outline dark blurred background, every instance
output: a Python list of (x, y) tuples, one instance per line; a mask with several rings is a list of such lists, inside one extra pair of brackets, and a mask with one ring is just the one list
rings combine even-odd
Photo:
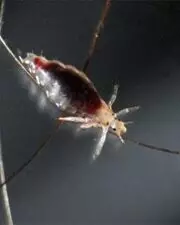
[[(96, 142), (97, 131), (78, 132), (75, 125), (63, 125), (35, 161), (8, 185), (13, 218), (16, 225), (64, 225), (75, 224), (79, 225), (150, 224), (180, 224), (180, 156), (149, 150), (128, 142), (123, 147), (110, 135), (101, 155), (94, 164), (90, 164), (90, 156)], [(130, 115), (125, 119), (135, 121), (134, 125), (129, 126), (128, 135), (134, 139), (159, 146), (176, 150), (180, 150), (180, 35), (180, 2), (166, 1), (122, 1), (114, 0), (103, 31), (95, 54), (88, 69), (88, 74), (105, 100), (109, 100), (114, 83), (120, 83), (119, 97), (114, 106), (115, 111), (125, 107), (138, 105), (142, 107), (140, 111)], [(20, 50), (24, 56), (26, 52), (33, 52), (40, 55), (42, 50), (44, 56), (50, 59), (58, 59), (82, 69), (83, 64), (96, 23), (99, 18), (104, 1), (86, 0), (28, 0), (7, 0), (5, 9), (3, 35), (7, 42), (16, 53)], [(54, 120), (60, 113), (57, 109), (47, 102), (40, 90), (35, 87), (7, 53), (1, 45), (0, 52), (0, 126), (2, 133), (2, 138), (5, 168), (7, 176), (17, 169), (38, 147), (54, 128), (55, 124)], [(2, 208), (0, 208), (0, 224), (3, 224)]]

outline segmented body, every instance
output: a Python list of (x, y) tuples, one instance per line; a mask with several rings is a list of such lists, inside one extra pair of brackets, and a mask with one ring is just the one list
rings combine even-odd
[(58, 61), (53, 60), (51, 61), (43, 57), (35, 55), (29, 52), (24, 60), (23, 58), (23, 63), (28, 70), (34, 77), (39, 85), (43, 88), (48, 98), (57, 105), (60, 109), (70, 113), (86, 116), (90, 117), (94, 115), (99, 108), (103, 105), (103, 102), (92, 82), (88, 78), (85, 74), (74, 67), (70, 65), (66, 65)]

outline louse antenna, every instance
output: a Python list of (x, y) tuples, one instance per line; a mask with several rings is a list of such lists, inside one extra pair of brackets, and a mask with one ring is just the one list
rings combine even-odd
[(104, 23), (111, 5), (111, 0), (106, 0), (105, 3), (104, 7), (103, 8), (102, 13), (97, 25), (93, 34), (93, 35), (90, 45), (89, 50), (87, 56), (87, 58), (85, 60), (82, 71), (85, 72), (87, 71), (87, 68), (89, 64), (95, 50), (96, 45), (99, 37), (100, 37), (100, 33), (104, 26)]

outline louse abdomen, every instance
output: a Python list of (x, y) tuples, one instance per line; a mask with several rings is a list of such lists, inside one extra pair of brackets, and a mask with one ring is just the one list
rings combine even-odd
[[(36, 58), (36, 65), (40, 68), (38, 70), (46, 73), (51, 78), (51, 82), (49, 79), (49, 85), (44, 85), (45, 91), (50, 93), (50, 94), (54, 92), (53, 88), (55, 84), (59, 85), (59, 91), (55, 94), (59, 95), (60, 103), (60, 107), (73, 112), (73, 113), (86, 114), (94, 114), (101, 106), (101, 99), (93, 84), (87, 77), (83, 76), (80, 71), (73, 67), (62, 64), (55, 61), (50, 61), (42, 62), (38, 57), (38, 61)], [(56, 95), (56, 102), (58, 98)], [(51, 83), (53, 79), (53, 84)], [(52, 95), (51, 98), (52, 100)]]

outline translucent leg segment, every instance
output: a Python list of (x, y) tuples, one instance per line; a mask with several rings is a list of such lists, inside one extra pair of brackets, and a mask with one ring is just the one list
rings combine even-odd
[(108, 104), (111, 108), (116, 99), (119, 87), (119, 85), (114, 85), (114, 87), (113, 92)]
[(92, 159), (94, 162), (101, 153), (103, 147), (106, 140), (107, 135), (109, 127), (106, 127), (102, 129), (102, 132), (100, 137), (98, 141), (95, 149), (92, 156)]
[(132, 107), (123, 109), (116, 113), (117, 117), (126, 115), (126, 114), (134, 112), (138, 110), (139, 110), (140, 106), (134, 106), (136, 107)]
[(58, 120), (61, 121), (66, 121), (80, 123), (86, 123), (90, 122), (90, 119), (86, 118), (78, 117), (59, 117)]

